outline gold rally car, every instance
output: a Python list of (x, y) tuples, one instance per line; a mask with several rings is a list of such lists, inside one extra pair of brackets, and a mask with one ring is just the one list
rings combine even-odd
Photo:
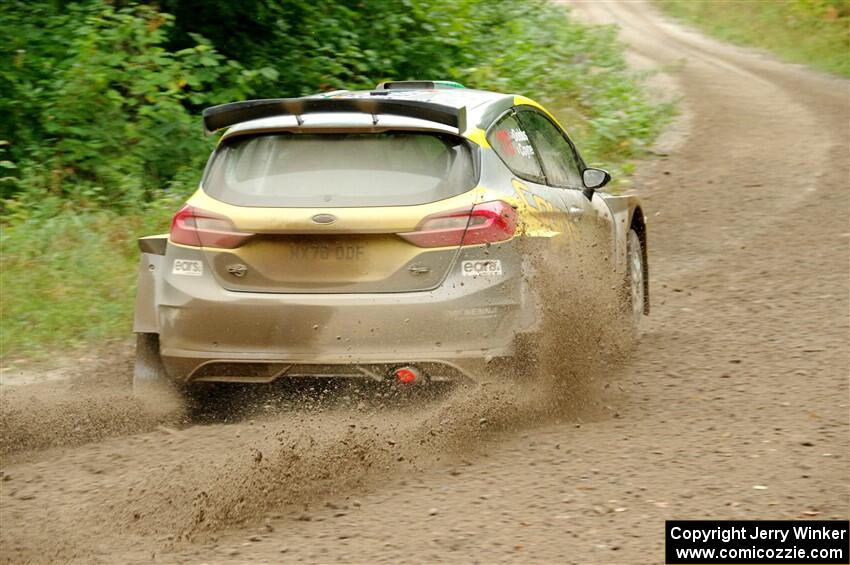
[(594, 238), (621, 276), (623, 306), (636, 326), (648, 309), (646, 222), (637, 198), (599, 192), (611, 177), (605, 170), (587, 167), (568, 135), (548, 111), (527, 97), (468, 89), (447, 81), (382, 82), (373, 91), (338, 91), (299, 98), (241, 101), (204, 110), (206, 131), (226, 130), (208, 163), (199, 188), (175, 215), (169, 234), (140, 238), (141, 255), (134, 325), (138, 343), (133, 388), (143, 391), (167, 383), (183, 386), (198, 382), (266, 382), (298, 376), (353, 377), (411, 383), (479, 377), (486, 361), (515, 355), (518, 338), (536, 332), (538, 312), (527, 281), (529, 243), (559, 241), (565, 245)]

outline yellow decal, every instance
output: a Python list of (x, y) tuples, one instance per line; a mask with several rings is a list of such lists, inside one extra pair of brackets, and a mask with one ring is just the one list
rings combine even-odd
[(562, 215), (558, 213), (559, 209), (546, 199), (534, 193), (523, 183), (516, 179), (512, 179), (512, 184), (517, 195), (518, 204), (517, 209), (521, 222), (523, 235), (530, 237), (542, 237), (551, 238), (561, 234), (556, 224)]
[(488, 149), (491, 147), (488, 142), (486, 138), (486, 132), (480, 128), (475, 128), (468, 131), (465, 135), (466, 138), (469, 139), (483, 148)]
[(553, 114), (552, 114), (545, 108), (537, 102), (531, 99), (524, 96), (518, 95), (514, 97), (514, 105), (526, 105), (531, 106), (538, 109), (544, 113), (558, 125), (561, 129), (565, 129), (558, 121)]
[(528, 190), (528, 186), (515, 179), (512, 179), (512, 184), (514, 188), (516, 193), (524, 204), (533, 208), (536, 208), (536, 205), (532, 197), (530, 197), (531, 194)]
[(551, 213), (555, 211), (554, 206), (548, 201), (536, 194), (533, 194), (532, 196), (536, 205), (535, 207), (542, 212), (546, 212)]

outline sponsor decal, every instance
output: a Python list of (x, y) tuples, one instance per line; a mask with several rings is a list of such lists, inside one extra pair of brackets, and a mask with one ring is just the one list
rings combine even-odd
[(533, 158), (534, 154), (534, 150), (529, 141), (527, 133), (521, 129), (516, 128), (498, 130), (494, 133), (505, 154), (512, 156), (518, 154), (522, 157), (528, 159)]
[(472, 260), (462, 261), (461, 268), (463, 276), (500, 276), (503, 274), (500, 260), (495, 260), (489, 259), (487, 260)]
[(495, 134), (496, 138), (503, 150), (507, 155), (514, 155), (516, 152), (511, 141), (510, 136), (507, 130), (497, 130)]
[(517, 148), (518, 153), (523, 157), (530, 158), (534, 155), (534, 149), (530, 144), (528, 136), (526, 132), (518, 128), (514, 128), (509, 130), (511, 138)]
[(500, 308), (496, 307), (480, 307), (478, 308), (474, 308), (455, 310), (449, 312), (449, 316), (456, 319), (466, 320), (472, 318), (491, 318), (497, 316), (500, 312)]
[(203, 265), (202, 261), (192, 260), (175, 259), (173, 263), (172, 274), (188, 276), (203, 276)]

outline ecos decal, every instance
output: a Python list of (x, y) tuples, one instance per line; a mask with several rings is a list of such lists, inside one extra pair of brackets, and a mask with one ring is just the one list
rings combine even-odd
[(502, 268), (500, 260), (465, 260), (467, 261), (462, 261), (461, 268), (463, 276), (502, 276)]
[(192, 260), (175, 259), (173, 265), (172, 274), (188, 276), (203, 276), (203, 265), (202, 261)]

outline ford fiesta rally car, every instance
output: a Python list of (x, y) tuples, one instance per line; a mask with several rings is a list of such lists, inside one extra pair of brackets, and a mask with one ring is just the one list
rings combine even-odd
[(606, 171), (586, 166), (571, 140), (549, 112), (527, 97), (468, 89), (442, 81), (381, 82), (373, 91), (339, 91), (292, 99), (253, 100), (212, 107), (203, 112), (207, 132), (226, 129), (205, 170), (200, 187), (174, 217), (169, 234), (140, 238), (141, 257), (134, 325), (138, 344), (133, 386), (140, 391), (163, 383), (230, 382), (266, 382), (297, 376), (357, 377), (410, 383), (479, 377), (485, 361), (515, 355), (517, 338), (536, 331), (538, 312), (523, 272), (528, 267), (526, 243), (569, 245), (595, 238), (623, 279), (622, 305), (636, 326), (648, 309), (646, 224), (640, 204), (634, 196), (614, 196), (598, 191), (611, 179)]

